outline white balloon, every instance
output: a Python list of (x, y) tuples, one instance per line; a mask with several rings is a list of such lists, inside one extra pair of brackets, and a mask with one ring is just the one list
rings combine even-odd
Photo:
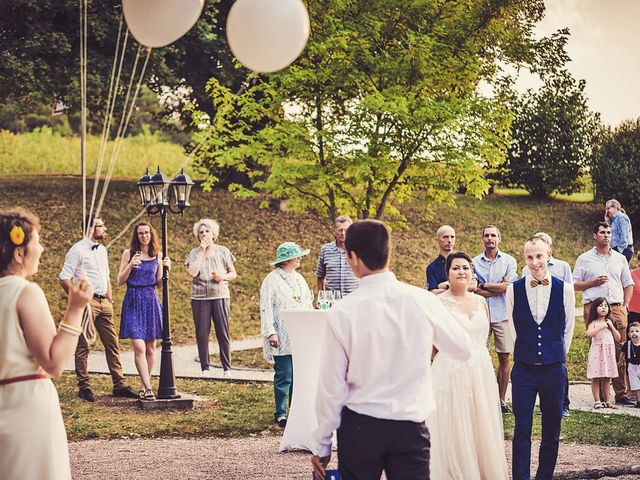
[(310, 25), (308, 13), (301, 0), (237, 0), (233, 5), (228, 16), (226, 28), (228, 42), (231, 50), (240, 62), (254, 72), (273, 72), (284, 68), (294, 62), (305, 47), (310, 31)]
[(122, 0), (125, 20), (131, 33), (138, 42), (147, 47), (158, 48), (172, 43), (187, 33), (197, 21), (204, 7), (204, 0)]

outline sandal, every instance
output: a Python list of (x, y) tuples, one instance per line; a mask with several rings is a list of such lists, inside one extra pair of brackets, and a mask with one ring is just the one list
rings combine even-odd
[(606, 408), (614, 409), (616, 409), (619, 408), (615, 406), (612, 402), (608, 401), (603, 403)]
[(594, 409), (600, 409), (605, 408), (605, 404), (604, 403), (600, 401), (596, 401), (593, 406)]
[(144, 400), (145, 398), (145, 391), (144, 389), (140, 389), (138, 392), (138, 397), (140, 400)]
[(144, 400), (155, 400), (156, 398), (156, 396), (152, 389), (146, 389), (144, 392)]

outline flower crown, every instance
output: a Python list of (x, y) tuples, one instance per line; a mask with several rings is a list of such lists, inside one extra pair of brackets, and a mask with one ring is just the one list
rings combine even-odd
[(11, 229), (9, 235), (10, 241), (16, 246), (21, 246), (25, 239), (25, 233), (23, 229), (20, 225), (14, 225)]

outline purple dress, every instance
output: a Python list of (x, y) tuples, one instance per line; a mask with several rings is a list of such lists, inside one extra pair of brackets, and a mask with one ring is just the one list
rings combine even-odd
[(128, 338), (132, 339), (153, 340), (162, 338), (162, 313), (159, 298), (155, 288), (156, 284), (156, 274), (158, 266), (158, 258), (143, 261), (139, 266), (131, 269), (127, 282), (127, 290), (123, 300), (119, 338), (124, 339)]

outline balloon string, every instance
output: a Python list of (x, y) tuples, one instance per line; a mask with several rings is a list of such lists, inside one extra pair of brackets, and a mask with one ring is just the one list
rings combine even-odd
[(108, 171), (104, 181), (102, 192), (96, 211), (95, 217), (99, 217), (100, 212), (105, 198), (115, 165), (117, 159), (122, 145), (122, 140), (127, 131), (127, 127), (134, 110), (136, 101), (151, 54), (152, 49), (147, 47), (147, 55), (142, 68), (128, 112), (125, 111), (129, 100), (132, 83), (140, 54), (140, 47), (139, 47), (133, 69), (125, 101), (125, 107), (114, 145), (112, 152)]
[[(105, 113), (99, 153), (94, 181), (93, 190), (89, 215), (93, 215), (95, 202), (104, 160), (111, 125), (122, 71), (128, 38), (128, 28), (125, 33), (121, 54), (119, 56), (122, 29), (123, 23), (123, 17), (121, 13), (120, 18), (118, 34), (114, 56), (110, 81), (109, 91)], [(85, 231), (86, 236), (88, 233), (88, 227)], [(115, 74), (117, 67), (117, 77)]]
[(85, 221), (87, 205), (86, 170), (86, 65), (87, 33), (86, 23), (87, 19), (86, 11), (87, 7), (87, 0), (79, 0), (79, 7), (80, 37), (80, 87), (81, 129), (80, 133), (81, 137), (80, 165), (82, 180), (82, 203), (83, 215), (82, 219), (83, 229), (83, 236), (86, 229)]

